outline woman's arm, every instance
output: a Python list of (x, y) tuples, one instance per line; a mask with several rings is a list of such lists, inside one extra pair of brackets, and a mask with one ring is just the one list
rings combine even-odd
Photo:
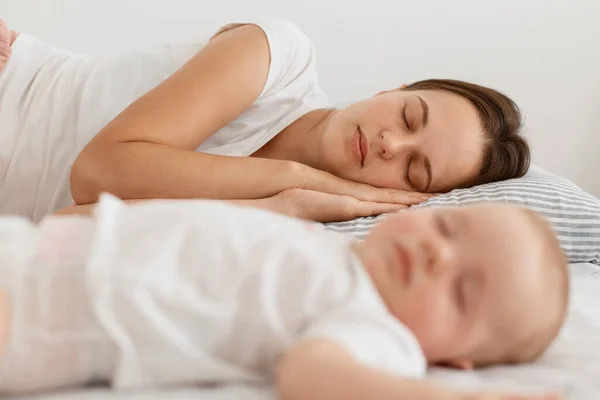
[(74, 163), (71, 174), (71, 188), (73, 197), (78, 204), (95, 203), (100, 192), (107, 191), (126, 199), (147, 198), (262, 198), (301, 184), (296, 177), (302, 169), (286, 161), (209, 155), (193, 152), (212, 134), (232, 121), (253, 103), (260, 94), (267, 78), (270, 60), (269, 46), (265, 34), (256, 25), (244, 25), (219, 33), (197, 54), (169, 78), (128, 107), (98, 134), (84, 149)]
[[(240, 205), (264, 209), (297, 218), (321, 222), (331, 222), (344, 221), (356, 218), (394, 212), (406, 208), (404, 205), (363, 201), (347, 196), (343, 196), (301, 189), (290, 189), (266, 198), (256, 199), (246, 199), (228, 200), (230, 203)], [(72, 205), (58, 211), (55, 215), (91, 215), (96, 203), (83, 205)], [(130, 203), (149, 201), (151, 199), (133, 199), (123, 201)]]
[(350, 196), (360, 200), (408, 205), (418, 203), (426, 199), (427, 195), (382, 189), (341, 179), (331, 174), (291, 161), (241, 157), (232, 157), (198, 153), (194, 151), (217, 130), (228, 124), (250, 106), (259, 96), (267, 79), (270, 61), (269, 45), (263, 30), (254, 25), (243, 25), (223, 30), (189, 61), (169, 78), (128, 107), (102, 130), (83, 150), (76, 160), (71, 171), (71, 192), (76, 204), (88, 204), (96, 202), (101, 192), (109, 192), (123, 199), (180, 198), (247, 199), (267, 198), (288, 189), (299, 188)]
[[(259, 199), (250, 199), (230, 200), (229, 202), (239, 205), (248, 206), (265, 209), (287, 215), (291, 215), (292, 213), (287, 204), (282, 201), (282, 199), (276, 196)], [(98, 203), (89, 203), (91, 204), (79, 205), (75, 204), (62, 209), (53, 214), (58, 216), (65, 215), (80, 215), (87, 216), (92, 214)], [(150, 201), (159, 199), (131, 199), (122, 201), (130, 204)]]

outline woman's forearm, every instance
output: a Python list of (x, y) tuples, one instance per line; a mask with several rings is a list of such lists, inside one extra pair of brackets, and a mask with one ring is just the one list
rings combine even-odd
[(258, 199), (272, 196), (284, 190), (300, 186), (308, 180), (309, 168), (290, 161), (265, 159), (246, 157), (234, 157), (206, 154), (145, 142), (133, 142), (131, 143), (112, 143), (105, 146), (96, 146), (92, 152), (82, 153), (73, 166), (71, 173), (71, 189), (73, 198), (77, 204), (87, 204), (96, 202), (101, 192), (109, 192), (123, 199), (180, 198), (237, 199)]
[[(272, 197), (257, 199), (250, 199), (228, 200), (228, 202), (238, 205), (259, 208), (291, 216), (294, 216), (294, 210), (278, 196), (270, 196)], [(84, 216), (91, 215), (97, 203), (89, 203), (91, 204), (77, 205), (75, 204), (62, 209), (55, 213), (54, 215), (82, 215)], [(123, 200), (129, 204), (151, 201), (150, 199), (139, 199), (131, 200)]]
[(294, 217), (299, 217), (296, 214), (295, 209), (290, 206), (289, 204), (285, 203), (281, 197), (277, 195), (269, 197), (260, 199), (251, 199), (229, 200), (230, 203), (239, 205), (252, 207), (259, 208), (270, 211)]
[(76, 160), (71, 170), (71, 193), (78, 205), (97, 201), (99, 193), (106, 191), (125, 199), (156, 198), (184, 198), (247, 199), (268, 197), (294, 184), (290, 171), (291, 162), (235, 157), (224, 157), (193, 152), (222, 128), (233, 121), (254, 103), (262, 91), (269, 72), (270, 54), (267, 36), (260, 27), (252, 24), (225, 28), (171, 76), (131, 104), (117, 116), (88, 143)]

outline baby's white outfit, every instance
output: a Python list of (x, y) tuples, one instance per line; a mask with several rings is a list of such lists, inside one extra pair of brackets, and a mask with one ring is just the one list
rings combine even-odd
[(190, 383), (270, 382), (279, 357), (293, 345), (307, 338), (328, 338), (341, 344), (359, 361), (391, 373), (409, 377), (421, 377), (427, 365), (414, 335), (389, 313), (351, 246), (352, 238), (326, 231), (318, 225), (262, 210), (206, 200), (157, 201), (146, 204), (128, 205), (113, 197), (103, 195), (93, 218), (71, 217), (50, 217), (38, 227), (21, 218), (0, 219), (0, 286), (10, 295), (13, 318), (9, 345), (0, 361), (0, 393), (69, 386), (96, 380), (108, 380), (115, 388), (137, 388)]

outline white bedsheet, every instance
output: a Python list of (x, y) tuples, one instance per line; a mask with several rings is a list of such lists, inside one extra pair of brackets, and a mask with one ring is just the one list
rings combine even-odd
[[(468, 389), (480, 389), (484, 388), (504, 390), (532, 391), (536, 392), (557, 389), (563, 390), (566, 400), (600, 400), (600, 267), (589, 264), (571, 264), (573, 291), (570, 316), (559, 338), (545, 356), (532, 365), (512, 367), (500, 367), (472, 372), (461, 372), (442, 369), (435, 369), (430, 372), (431, 378)], [(275, 397), (269, 389), (234, 386), (225, 388), (209, 389), (191, 389), (171, 391), (158, 391), (150, 393), (112, 393), (101, 389), (34, 397), (38, 400), (167, 400), (191, 399), (214, 400), (271, 400)]]

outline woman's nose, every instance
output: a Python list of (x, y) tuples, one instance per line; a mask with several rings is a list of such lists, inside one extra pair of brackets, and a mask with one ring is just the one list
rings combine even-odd
[(388, 131), (383, 131), (380, 135), (380, 154), (383, 159), (389, 160), (394, 158), (400, 154), (407, 151), (408, 148), (412, 146), (411, 141), (406, 138), (402, 137), (400, 133)]

